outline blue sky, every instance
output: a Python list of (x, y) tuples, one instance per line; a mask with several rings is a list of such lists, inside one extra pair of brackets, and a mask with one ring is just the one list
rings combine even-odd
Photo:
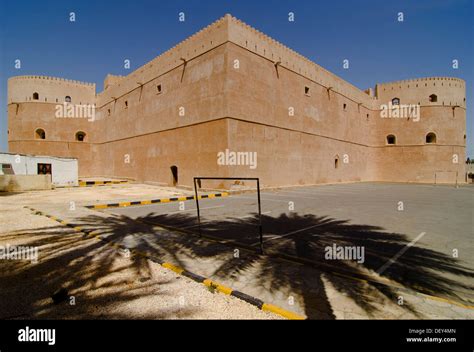
[[(452, 76), (464, 79), (467, 83), (468, 121), (467, 131), (468, 155), (474, 158), (473, 97), (474, 66), (473, 61), (474, 15), (474, 0), (360, 0), (305, 1), (192, 0), (118, 0), (114, 1), (68, 0), (18, 0), (12, 1), (0, 0), (0, 151), (7, 151), (7, 118), (6, 114), (7, 80), (11, 76), (32, 74), (55, 76), (97, 83), (98, 91), (102, 90), (102, 82), (107, 73), (126, 75), (226, 13), (230, 13), (281, 42), (362, 89), (373, 87), (376, 83), (427, 76)], [(342, 59), (350, 59), (350, 70), (342, 70)], [(402, 24), (395, 20), (398, 12), (404, 12), (405, 20)], [(460, 68), (453, 71), (451, 63), (454, 58), (460, 61)], [(125, 70), (122, 63), (126, 59), (131, 59), (131, 70)], [(185, 12), (186, 22), (178, 22), (178, 12)], [(16, 59), (21, 59), (22, 67), (19, 71), (13, 66)], [(76, 12), (76, 23), (69, 22), (70, 11)], [(295, 13), (295, 23), (288, 22), (289, 11)]]

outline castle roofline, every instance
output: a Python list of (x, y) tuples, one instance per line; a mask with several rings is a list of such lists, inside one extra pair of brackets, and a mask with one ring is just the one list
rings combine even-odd
[(64, 82), (70, 84), (82, 85), (87, 86), (95, 87), (95, 83), (79, 81), (75, 80), (57, 77), (38, 75), (23, 75), (19, 76), (14, 76), (9, 78), (8, 81), (19, 80), (27, 80), (36, 79), (53, 81)]
[(376, 83), (376, 85), (380, 86), (387, 85), (400, 84), (413, 83), (422, 82), (424, 83), (428, 81), (452, 81), (457, 82), (462, 84), (466, 84), (464, 80), (456, 77), (448, 77), (435, 76), (431, 77), (424, 77), (409, 79), (393, 81), (386, 82), (380, 83)]
[[(281, 66), (293, 71), (321, 85), (347, 97), (356, 102), (371, 104), (376, 98), (367, 94), (364, 90), (355, 86), (347, 81), (279, 42), (229, 14), (222, 17), (185, 39), (127, 75), (116, 85), (111, 89), (99, 91), (98, 96), (105, 102), (109, 102), (115, 97), (120, 97), (141, 84), (149, 82), (156, 78), (163, 73), (182, 65), (182, 59), (189, 60), (227, 41), (231, 42), (274, 62), (281, 61)], [(216, 36), (209, 43), (204, 37), (208, 32), (223, 33), (222, 37)], [(249, 33), (249, 41), (256, 40), (255, 47), (246, 47), (244, 40)], [(234, 29), (244, 29), (243, 33)], [(196, 44), (202, 42), (202, 47)], [(149, 76), (144, 75), (149, 72)]]

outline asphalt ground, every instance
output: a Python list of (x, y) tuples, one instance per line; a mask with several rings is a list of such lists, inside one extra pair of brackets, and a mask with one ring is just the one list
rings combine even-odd
[[(261, 193), (261, 219), (264, 251), (323, 269), (360, 277), (372, 277), (376, 280), (385, 279), (417, 291), (444, 296), (453, 296), (458, 300), (469, 304), (473, 304), (474, 250), (474, 186), (463, 187), (397, 184), (360, 183), (355, 184), (289, 188), (276, 191), (265, 191)], [(106, 211), (129, 219), (179, 230), (174, 236), (197, 236), (216, 239), (236, 248), (260, 249), (258, 206), (256, 193), (244, 193), (223, 198), (200, 200), (201, 222), (199, 226), (195, 201), (178, 202), (108, 209)], [(328, 248), (351, 248), (359, 250), (359, 258), (327, 258)], [(135, 247), (135, 240), (131, 238), (127, 246)], [(153, 239), (158, 240), (159, 234), (155, 234)]]

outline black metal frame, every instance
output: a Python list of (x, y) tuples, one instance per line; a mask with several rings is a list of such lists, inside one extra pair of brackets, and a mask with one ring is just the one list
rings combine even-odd
[(201, 237), (201, 225), (200, 214), (199, 201), (196, 181), (198, 181), (201, 187), (200, 180), (239, 180), (256, 181), (257, 183), (258, 206), (259, 226), (259, 231), (260, 251), (263, 255), (263, 234), (261, 216), (261, 208), (260, 187), (259, 178), (239, 177), (194, 177), (193, 184), (194, 182), (195, 197), (197, 210), (198, 222), (199, 234)]

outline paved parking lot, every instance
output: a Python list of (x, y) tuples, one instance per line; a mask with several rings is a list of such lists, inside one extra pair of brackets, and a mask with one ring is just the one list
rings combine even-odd
[[(403, 287), (414, 291), (445, 298), (468, 305), (474, 302), (472, 291), (473, 285), (474, 252), (473, 229), (474, 187), (461, 187), (364, 183), (360, 184), (307, 187), (262, 192), (262, 216), (263, 242), (265, 253), (299, 258), (328, 273), (337, 273)], [(259, 249), (259, 238), (256, 193), (247, 193), (223, 198), (200, 201), (201, 217), (201, 234), (219, 239), (231, 246)], [(195, 201), (172, 203), (112, 209), (107, 211), (142, 222), (176, 228), (199, 235)], [(351, 247), (365, 250), (363, 261), (326, 258), (328, 248)], [(136, 246), (135, 239), (129, 238), (128, 246)], [(145, 246), (141, 237), (140, 246)], [(178, 237), (187, 236), (181, 232)]]
[[(69, 197), (65, 194), (64, 201), (47, 202), (36, 200), (32, 207), (74, 224), (99, 231), (101, 237), (126, 247), (148, 253), (150, 257), (175, 264), (191, 272), (214, 280), (234, 289), (310, 318), (323, 319), (358, 319), (474, 318), (473, 279), (473, 232), (474, 186), (461, 187), (364, 183), (360, 184), (314, 186), (262, 192), (262, 224), (265, 255), (260, 255), (256, 193), (235, 194), (228, 197), (200, 200), (202, 220), (200, 233), (196, 215), (195, 200), (103, 209), (99, 211), (85, 208), (86, 202), (81, 201), (73, 212), (69, 208)], [(327, 257), (328, 249), (355, 248), (362, 257), (347, 258), (345, 251), (342, 256)], [(158, 198), (154, 192), (126, 197), (127, 192), (125, 187), (119, 198), (127, 202)], [(116, 203), (115, 198), (105, 201)]]

